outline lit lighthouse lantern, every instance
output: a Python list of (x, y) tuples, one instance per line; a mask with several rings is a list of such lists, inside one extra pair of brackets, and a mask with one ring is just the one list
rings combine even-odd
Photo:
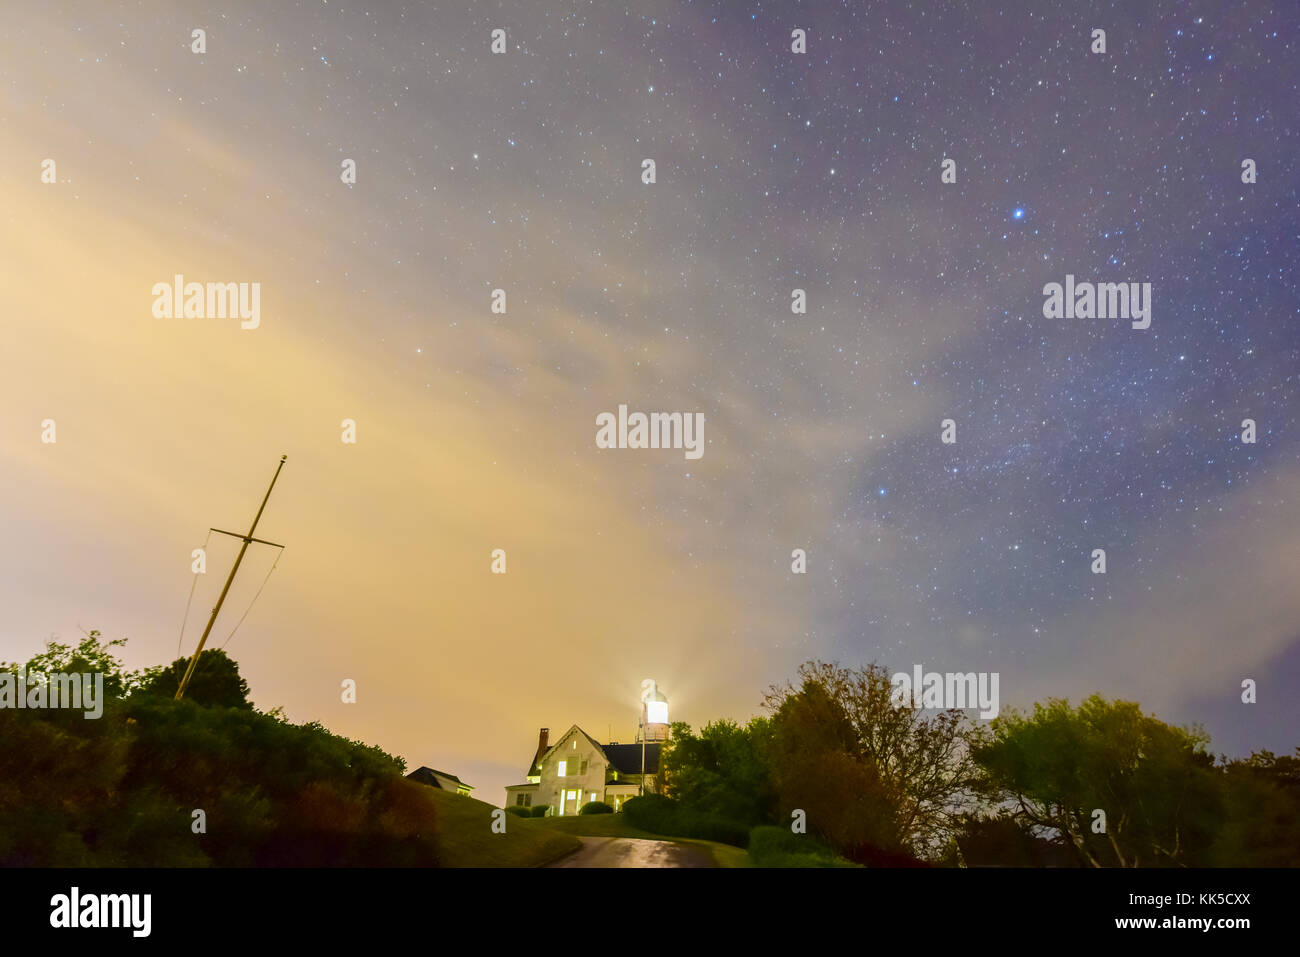
[(667, 740), (669, 736), (668, 699), (658, 690), (656, 682), (652, 679), (645, 679), (641, 684), (641, 700), (643, 705), (642, 722), (642, 740), (651, 742)]

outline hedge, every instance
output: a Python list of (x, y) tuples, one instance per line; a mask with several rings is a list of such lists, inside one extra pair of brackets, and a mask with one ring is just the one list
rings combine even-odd
[(726, 818), (694, 810), (663, 796), (651, 794), (632, 798), (623, 805), (623, 812), (629, 824), (640, 829), (665, 836), (687, 837), (714, 841), (744, 847), (748, 845), (749, 831), (745, 826)]

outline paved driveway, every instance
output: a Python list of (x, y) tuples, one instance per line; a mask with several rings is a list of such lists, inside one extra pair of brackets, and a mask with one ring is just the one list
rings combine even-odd
[(715, 867), (712, 855), (703, 847), (655, 840), (601, 837), (581, 837), (582, 847), (549, 867), (608, 868)]

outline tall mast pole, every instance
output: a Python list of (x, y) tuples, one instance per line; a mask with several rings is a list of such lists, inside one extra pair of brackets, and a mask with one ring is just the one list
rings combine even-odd
[(274, 475), (246, 536), (243, 537), (241, 546), (234, 563), (201, 637), (197, 648), (189, 664), (173, 700), (181, 700), (194, 672), (198, 660), (244, 556), (250, 542), (254, 540), (253, 535), (280, 472), (288, 456), (282, 455)]

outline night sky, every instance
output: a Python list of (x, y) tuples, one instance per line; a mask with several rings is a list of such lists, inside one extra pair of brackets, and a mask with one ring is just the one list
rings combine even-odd
[[(540, 725), (632, 741), (641, 678), (656, 677), (676, 720), (747, 719), (764, 689), (810, 656), (900, 670), (999, 671), (1003, 706), (1094, 693), (1133, 699), (1169, 722), (1204, 724), (1218, 753), (1300, 745), (1300, 349), (1296, 180), (1299, 11), (1292, 3), (1001, 4), (539, 3), (173, 4), (20, 5), (0, 22), (0, 356), (1, 659), (23, 659), (81, 627), (125, 637), (132, 668), (175, 658), (191, 557), (211, 526), (244, 529), (282, 452), (290, 456), (258, 535), (288, 545), (276, 573), (231, 643), (257, 702), (465, 778), (494, 804), (524, 773)], [(629, 409), (704, 413), (706, 452), (597, 449), (595, 415)], [(154, 318), (151, 286), (180, 272), (190, 281), (261, 282), (262, 321)], [(1043, 318), (1044, 285), (1076, 281), (1152, 284), (1151, 328), (1119, 318)], [(213, 541), (186, 628), (190, 652), (236, 548)], [(213, 635), (219, 647), (275, 558), (254, 546)], [(507, 550), (508, 574), (490, 573), (491, 549)], [(358, 681), (357, 704), (339, 702), (342, 679)], [(1240, 702), (1244, 678), (1258, 681), (1259, 704)], [(808, 573), (791, 574), (793, 548), (807, 549)], [(357, 444), (340, 442), (341, 419), (357, 421)], [(1107, 550), (1107, 574), (1090, 572), (1092, 549)], [(807, 30), (807, 54), (791, 53), (792, 29)], [(44, 418), (57, 420), (58, 443), (39, 441)], [(489, 52), (492, 29), (506, 30), (507, 53)], [(791, 312), (792, 289), (807, 290), (807, 314)], [(207, 53), (191, 53), (192, 29), (207, 30)], [(57, 160), (58, 183), (40, 181), (44, 158)], [(339, 181), (344, 159), (357, 161), (356, 185)], [(504, 316), (488, 308), (495, 288), (508, 294)], [(656, 160), (656, 183), (641, 183), (642, 159)], [(940, 442), (942, 419), (955, 421), (956, 444)]]

